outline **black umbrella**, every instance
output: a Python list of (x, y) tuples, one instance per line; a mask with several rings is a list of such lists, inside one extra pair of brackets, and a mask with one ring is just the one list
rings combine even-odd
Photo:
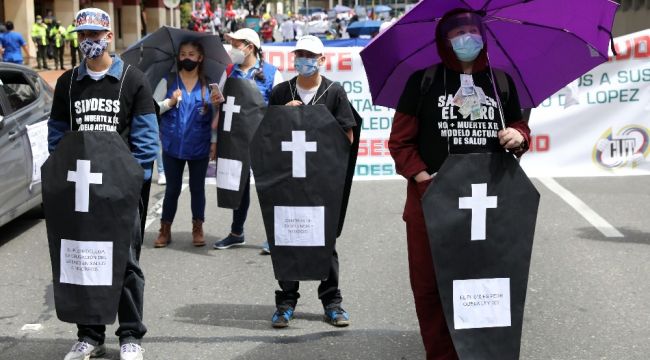
[(203, 64), (204, 74), (210, 82), (218, 82), (227, 66), (231, 61), (229, 56), (218, 36), (165, 26), (146, 36), (128, 48), (121, 56), (125, 62), (137, 67), (144, 72), (153, 90), (162, 78), (166, 78), (169, 74), (176, 71), (176, 61), (180, 44), (186, 41), (194, 40), (202, 44), (205, 54)]

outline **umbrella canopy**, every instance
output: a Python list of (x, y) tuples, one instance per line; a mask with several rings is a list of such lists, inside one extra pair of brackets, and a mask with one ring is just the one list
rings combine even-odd
[(349, 7), (342, 5), (338, 4), (340, 5), (336, 5), (333, 9), (336, 13), (343, 13), (351, 11), (352, 9)]
[(227, 66), (231, 61), (218, 36), (165, 26), (147, 35), (122, 53), (121, 57), (125, 62), (137, 67), (143, 71), (153, 90), (161, 79), (176, 71), (176, 61), (181, 43), (190, 40), (195, 40), (201, 44), (205, 53), (203, 64), (204, 74), (210, 82), (218, 82)]
[(349, 25), (346, 30), (348, 34), (357, 36), (362, 35), (371, 35), (379, 31), (382, 21), (376, 21), (368, 20), (366, 21), (357, 21)]
[(376, 5), (374, 8), (374, 12), (376, 13), (380, 13), (389, 12), (393, 9), (391, 7), (384, 5)]
[(374, 103), (392, 108), (396, 106), (408, 78), (416, 71), (441, 62), (436, 46), (435, 29), (442, 16), (451, 10), (461, 8), (477, 11), (482, 16), (486, 31), (488, 54), (491, 66), (507, 72), (514, 79), (522, 108), (532, 108), (573, 80), (600, 64), (608, 60), (608, 45), (611, 39), (611, 29), (618, 4), (610, 0), (450, 0), (445, 1), (423, 0), (391, 27), (373, 40), (361, 53)]

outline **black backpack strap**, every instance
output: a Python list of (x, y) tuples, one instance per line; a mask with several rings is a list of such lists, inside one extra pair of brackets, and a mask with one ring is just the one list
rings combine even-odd
[[(506, 74), (504, 71), (497, 69), (493, 69), (496, 79), (497, 87), (501, 94), (502, 98), (503, 104), (506, 104), (509, 100), (510, 92), (508, 79)], [(521, 109), (522, 113), (522, 120), (528, 122), (530, 118), (531, 109)]]
[(425, 95), (429, 90), (431, 86), (433, 83), (436, 72), (438, 68), (438, 64), (435, 64), (426, 69), (423, 76), (420, 87), (420, 92), (421, 96)]
[(510, 92), (508, 79), (506, 74), (504, 71), (497, 69), (493, 69), (493, 72), (496, 79), (496, 85), (501, 97), (501, 101), (504, 106), (509, 100)]
[(438, 69), (438, 64), (435, 64), (426, 69), (423, 75), (420, 85), (420, 95), (418, 100), (418, 104), (416, 109), (416, 113), (419, 119), (419, 116), (424, 99), (424, 97), (431, 87), (433, 83), (436, 73)]

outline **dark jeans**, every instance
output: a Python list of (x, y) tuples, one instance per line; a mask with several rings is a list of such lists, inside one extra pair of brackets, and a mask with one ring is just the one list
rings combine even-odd
[[(318, 288), (318, 296), (321, 301), (324, 308), (341, 305), (343, 299), (339, 287), (339, 267), (338, 254), (334, 248), (328, 279), (321, 282)], [(276, 307), (281, 310), (285, 310), (288, 306), (295, 308), (300, 297), (299, 290), (299, 281), (278, 281), (279, 285), (282, 290), (276, 291), (275, 295), (276, 301)]]
[[(142, 243), (142, 238), (140, 235), (140, 215), (135, 221), (131, 245), (125, 271), (122, 293), (119, 302), (118, 312), (119, 326), (115, 334), (119, 337), (121, 345), (127, 343), (140, 343), (147, 330), (142, 321), (143, 315), (143, 301), (145, 281), (143, 273), (139, 265), (139, 255)], [(78, 330), (77, 334), (79, 341), (84, 341), (96, 346), (104, 343), (106, 326), (104, 325), (87, 325), (77, 324)]]
[(205, 180), (209, 159), (208, 157), (197, 160), (184, 160), (173, 157), (163, 152), (163, 162), (167, 181), (161, 221), (172, 223), (176, 213), (179, 198), (181, 191), (185, 163), (188, 163), (189, 173), (189, 184), (191, 196), (191, 203), (192, 219), (204, 221), (205, 203)]
[(241, 201), (238, 209), (233, 210), (233, 221), (231, 227), (231, 232), (234, 234), (241, 235), (244, 231), (244, 224), (246, 220), (248, 211), (250, 204), (250, 176), (248, 182), (247, 182), (243, 192)]

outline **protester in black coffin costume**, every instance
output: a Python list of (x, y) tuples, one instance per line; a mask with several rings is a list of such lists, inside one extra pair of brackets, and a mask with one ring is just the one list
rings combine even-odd
[[(465, 10), (455, 10), (445, 15), (437, 27), (435, 37), (442, 63), (435, 65), (434, 74), (427, 74), (428, 70), (421, 70), (411, 76), (401, 96), (394, 119), (389, 140), (389, 148), (396, 165), (397, 172), (408, 180), (407, 195), (403, 218), (406, 223), (409, 272), (421, 334), (428, 360), (449, 360), (458, 359), (445, 319), (438, 291), (431, 252), (422, 209), (421, 199), (436, 173), (450, 153), (497, 152), (507, 148), (519, 157), (528, 149), (530, 130), (523, 119), (515, 86), (511, 79), (507, 77), (508, 89), (499, 88), (499, 81), (491, 81), (492, 76), (487, 63), (487, 51), (480, 16)], [(461, 74), (471, 75), (475, 86), (482, 88), (489, 102), (481, 107), (486, 113), (481, 112), (480, 120), (488, 121), (492, 129), (502, 128), (493, 88), (497, 88), (502, 102), (506, 128), (482, 137), (476, 137), (454, 134), (452, 129), (457, 129), (456, 124), (464, 120), (457, 105), (450, 102), (461, 86)], [(429, 83), (425, 80), (428, 75), (434, 76)], [(443, 131), (449, 131), (449, 136), (444, 136)], [(461, 145), (454, 141), (460, 139)]]
[[(228, 66), (225, 75), (220, 81), (219, 88), (224, 89), (226, 81), (226, 77), (238, 79), (244, 79), (254, 81), (264, 101), (268, 103), (272, 88), (283, 81), (282, 74), (275, 66), (264, 61), (259, 35), (251, 29), (244, 28), (232, 33), (225, 34), (225, 38), (230, 42), (231, 46), (229, 53), (233, 64)], [(222, 250), (235, 246), (245, 245), (244, 225), (247, 218), (250, 202), (250, 181), (246, 184), (239, 208), (233, 211), (233, 219), (230, 232), (225, 238), (214, 243), (213, 248)], [(217, 141), (216, 132), (217, 124), (215, 124), (211, 150), (211, 159), (216, 160)], [(262, 254), (270, 254), (268, 240), (262, 246)]]
[[(105, 50), (114, 37), (110, 29), (110, 16), (100, 9), (88, 8), (78, 12), (76, 16), (76, 29), (81, 49), (85, 57), (80, 66), (65, 72), (57, 81), (51, 115), (48, 124), (48, 140), (50, 153), (54, 150), (66, 131), (116, 131), (124, 138), (136, 159), (143, 166), (145, 183), (151, 181), (152, 165), (158, 150), (158, 127), (150, 88), (141, 71), (125, 64), (119, 57), (110, 55)], [(120, 360), (136, 360), (143, 359), (140, 343), (147, 330), (142, 322), (143, 308), (144, 276), (139, 265), (139, 256), (142, 239), (131, 239), (132, 244), (125, 274), (124, 285), (118, 311), (120, 325), (116, 332), (121, 344)], [(78, 324), (78, 341), (66, 356), (64, 360), (81, 360), (99, 356), (105, 353), (105, 325), (89, 324)], [(73, 121), (71, 109), (76, 111), (74, 118), (84, 119), (85, 110), (80, 100), (99, 99), (103, 104), (119, 99), (118, 125), (114, 125), (112, 120), (115, 115), (112, 111), (106, 114), (111, 124), (89, 123)], [(102, 110), (92, 111), (92, 115), (99, 115)], [(141, 214), (147, 209), (140, 209)]]
[[(356, 125), (355, 119), (345, 91), (340, 85), (320, 75), (319, 68), (325, 64), (326, 59), (323, 55), (324, 47), (321, 41), (315, 36), (307, 35), (299, 39), (293, 52), (295, 56), (295, 67), (299, 75), (290, 80), (282, 83), (273, 89), (269, 102), (269, 106), (276, 105), (299, 106), (307, 105), (324, 104), (346, 133), (351, 143), (353, 142), (353, 129)], [(327, 280), (322, 281), (318, 289), (318, 295), (323, 305), (326, 321), (336, 326), (349, 326), (349, 314), (341, 307), (342, 297), (338, 286), (339, 278), (339, 265), (337, 253), (335, 249), (332, 256), (330, 272)], [(299, 281), (279, 281), (280, 291), (276, 291), (276, 311), (272, 318), (272, 327), (281, 328), (288, 326), (292, 317), (299, 297)]]

